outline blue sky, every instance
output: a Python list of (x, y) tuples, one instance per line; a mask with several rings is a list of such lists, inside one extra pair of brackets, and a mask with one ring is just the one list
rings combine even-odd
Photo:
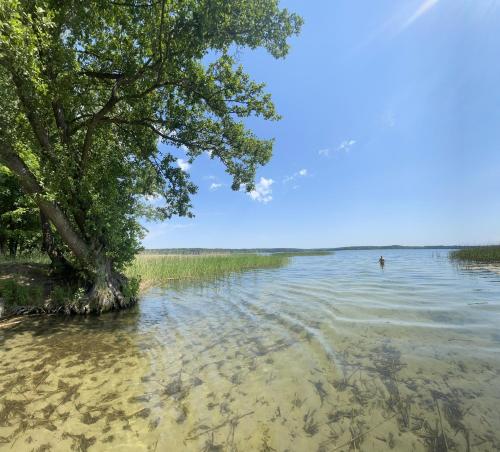
[(276, 138), (273, 161), (257, 173), (257, 191), (251, 195), (230, 190), (230, 180), (219, 163), (202, 156), (187, 169), (200, 192), (193, 198), (195, 219), (176, 218), (164, 223), (145, 224), (149, 232), (143, 243), (147, 248), (178, 247), (328, 247), (353, 245), (414, 244), (479, 244), (500, 242), (500, 0), (408, 0), (404, 1), (318, 0), (313, 2), (286, 0), (281, 5), (302, 15), (305, 21), (301, 36), (292, 39), (290, 55), (284, 60), (275, 60), (263, 51), (245, 51), (240, 54), (241, 62), (254, 79), (265, 82), (283, 119), (279, 122), (247, 121), (258, 136)]

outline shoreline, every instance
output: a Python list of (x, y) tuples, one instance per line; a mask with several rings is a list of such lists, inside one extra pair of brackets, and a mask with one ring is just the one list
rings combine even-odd
[[(279, 268), (287, 265), (293, 255), (289, 253), (278, 253), (271, 255), (262, 255), (250, 254), (221, 254), (189, 255), (145, 255), (139, 254), (125, 272), (130, 281), (137, 281), (138, 290), (135, 302), (131, 307), (137, 304), (140, 297), (153, 287), (165, 287), (175, 282), (190, 281), (208, 281), (238, 273), (262, 269)], [(74, 297), (76, 292), (65, 280), (55, 278), (51, 275), (49, 264), (35, 264), (28, 262), (4, 262), (0, 267), (0, 323), (17, 316), (68, 315), (78, 314), (74, 309), (79, 300)], [(294, 256), (304, 254), (295, 252)]]

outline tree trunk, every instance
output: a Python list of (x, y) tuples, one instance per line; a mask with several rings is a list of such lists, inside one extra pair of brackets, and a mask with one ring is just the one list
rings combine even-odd
[(15, 258), (17, 254), (18, 243), (17, 239), (14, 238), (10, 238), (9, 241), (9, 256)]
[(128, 291), (128, 281), (125, 276), (113, 270), (111, 263), (108, 259), (99, 257), (94, 271), (86, 284), (86, 290), (80, 296), (75, 296), (64, 305), (64, 311), (68, 314), (99, 314), (111, 311), (126, 309), (136, 304), (137, 300), (136, 295), (127, 295)]
[(0, 161), (18, 176), (22, 187), (25, 192), (33, 197), (41, 212), (55, 227), (61, 238), (82, 265), (89, 276), (89, 286), (86, 294), (66, 305), (66, 312), (83, 314), (92, 313), (99, 313), (126, 308), (136, 303), (135, 295), (127, 296), (127, 278), (113, 270), (112, 262), (105, 256), (103, 251), (96, 251), (75, 231), (67, 217), (57, 204), (46, 199), (44, 191), (34, 175), (8, 144), (2, 143), (0, 147)]
[(40, 211), (40, 218), (42, 234), (42, 244), (41, 251), (47, 253), (51, 261), (53, 269), (58, 273), (69, 274), (74, 272), (74, 268), (66, 258), (56, 244), (54, 235), (52, 231), (50, 223), (48, 219), (42, 211)]
[(126, 277), (114, 271), (108, 258), (98, 258), (94, 280), (90, 289), (84, 298), (85, 302), (80, 305), (80, 313), (100, 313), (127, 308), (135, 304), (137, 300), (134, 296), (126, 296), (128, 281)]

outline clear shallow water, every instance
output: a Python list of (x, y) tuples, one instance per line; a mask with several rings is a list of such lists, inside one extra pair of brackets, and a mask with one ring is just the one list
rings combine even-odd
[(385, 251), (386, 265), (384, 271), (377, 265), (378, 252), (364, 251), (339, 252), (332, 256), (294, 258), (290, 266), (282, 269), (251, 272), (208, 284), (151, 290), (135, 311), (89, 319), (52, 318), (26, 321), (10, 329), (0, 329), (0, 449), (12, 450), (231, 451), (342, 451), (428, 450), (487, 451), (500, 450), (500, 274), (485, 270), (457, 268), (448, 260), (446, 251)]

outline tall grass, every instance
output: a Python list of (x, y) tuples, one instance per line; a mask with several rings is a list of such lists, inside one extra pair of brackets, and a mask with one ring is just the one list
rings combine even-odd
[(450, 257), (455, 260), (467, 262), (488, 263), (500, 263), (500, 246), (479, 246), (481, 247), (467, 248), (458, 250), (450, 253)]
[(224, 254), (216, 255), (209, 254), (205, 255), (138, 255), (126, 272), (127, 276), (131, 278), (140, 278), (142, 288), (157, 285), (167, 285), (170, 281), (192, 279), (207, 279), (219, 277), (232, 273), (261, 268), (276, 268), (286, 265), (289, 260), (289, 256), (278, 254), (265, 255), (251, 254)]
[(42, 286), (31, 286), (19, 284), (15, 281), (11, 279), (6, 280), (0, 280), (0, 298), (3, 298), (7, 306), (25, 306), (29, 305), (42, 304), (44, 295)]
[(50, 259), (46, 254), (38, 252), (27, 254), (23, 254), (16, 256), (11, 256), (7, 254), (0, 254), (0, 263), (25, 264), (50, 264)]

